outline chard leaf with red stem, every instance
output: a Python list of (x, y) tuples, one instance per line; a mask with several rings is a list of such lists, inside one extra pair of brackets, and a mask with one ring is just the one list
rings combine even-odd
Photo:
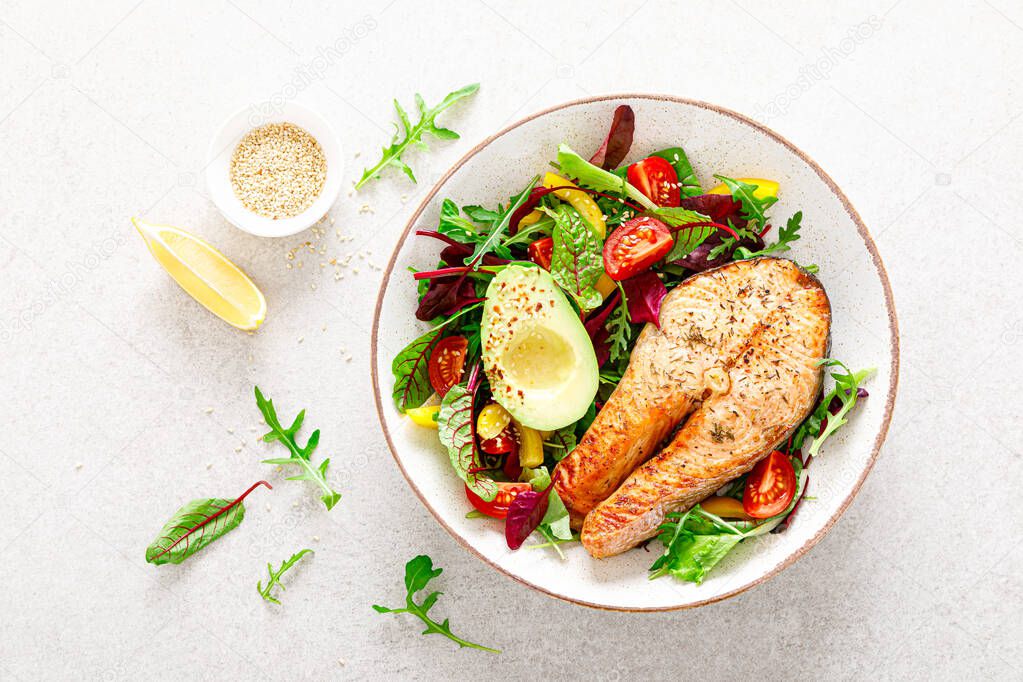
[(304, 447), (298, 445), (296, 436), (304, 421), (305, 409), (301, 410), (289, 428), (284, 428), (279, 420), (272, 401), (265, 398), (257, 386), (254, 390), (258, 407), (270, 429), (261, 439), (265, 442), (270, 443), (276, 441), (282, 443), (291, 453), (290, 457), (263, 460), (263, 463), (285, 466), (290, 465), (298, 466), (301, 470), (298, 474), (287, 478), (287, 480), (306, 480), (315, 483), (322, 491), (321, 500), (329, 512), (341, 498), (341, 494), (331, 489), (326, 480), (326, 473), (330, 462), (329, 458), (323, 460), (318, 467), (311, 463), (311, 455), (318, 445), (320, 433), (319, 428), (313, 431)]
[(443, 398), (438, 417), (438, 434), (440, 442), (448, 452), (451, 465), (458, 475), (472, 491), (485, 501), (492, 501), (497, 494), (498, 486), (493, 480), (483, 475), (483, 470), (476, 447), (475, 422), (475, 394), (479, 384), (480, 365), (476, 363), (466, 382), (453, 386)]
[(192, 500), (177, 510), (146, 550), (146, 562), (158, 565), (170, 563), (178, 564), (235, 528), (243, 521), (245, 512), (242, 502), (260, 484), (272, 490), (271, 485), (265, 481), (258, 481), (236, 499), (208, 498)]
[(627, 155), (632, 145), (635, 125), (635, 115), (631, 107), (627, 105), (620, 105), (615, 110), (610, 128), (602, 145), (590, 159), (591, 163), (605, 170), (611, 170), (617, 167)]
[(595, 287), (604, 270), (601, 238), (582, 216), (569, 204), (562, 204), (556, 209), (547, 212), (555, 221), (550, 271), (552, 277), (574, 300), (583, 313), (598, 307), (603, 299)]

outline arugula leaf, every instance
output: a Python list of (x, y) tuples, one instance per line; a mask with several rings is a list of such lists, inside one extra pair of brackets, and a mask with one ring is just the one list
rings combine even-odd
[(761, 228), (766, 225), (766, 210), (777, 201), (777, 197), (769, 196), (762, 199), (756, 197), (754, 193), (758, 186), (739, 181), (720, 175), (713, 176), (727, 186), (733, 199), (741, 204), (744, 217), (756, 226)]
[[(495, 220), (486, 237), (478, 241), (472, 254), (465, 259), (465, 265), (472, 265), (474, 270), (479, 268), (484, 255), (498, 248), (510, 222), (512, 216), (518, 208), (525, 203), (538, 179), (535, 175), (524, 189), (517, 195), (511, 199), (510, 204), (502, 213), (499, 220)], [(510, 251), (507, 255), (510, 257)]]
[(488, 226), (500, 220), (502, 212), (501, 208), (497, 211), (489, 210), (478, 205), (462, 206), (462, 211), (472, 220), (478, 223)]
[(659, 207), (639, 190), (624, 179), (613, 173), (602, 169), (585, 160), (564, 143), (559, 145), (558, 156), (558, 165), (563, 175), (569, 178), (575, 178), (579, 184), (601, 191), (615, 193), (624, 191), (626, 195), (651, 212)]
[(265, 481), (259, 481), (234, 500), (218, 498), (209, 498), (192, 500), (177, 510), (164, 526), (157, 537), (146, 549), (146, 562), (158, 565), (170, 563), (178, 564), (240, 525), (244, 517), (245, 511), (242, 502), (260, 484), (272, 490), (271, 485)]
[(406, 563), (405, 584), (407, 593), (405, 607), (396, 609), (380, 606), (375, 604), (371, 606), (377, 613), (409, 613), (423, 621), (427, 626), (422, 635), (441, 634), (455, 642), (462, 648), (472, 648), (499, 654), (498, 650), (470, 642), (455, 635), (451, 632), (448, 619), (439, 624), (428, 615), (429, 610), (433, 607), (441, 593), (436, 591), (430, 593), (419, 603), (415, 602), (414, 597), (416, 593), (426, 588), (429, 582), (441, 575), (443, 569), (434, 569), (431, 558), (426, 555), (419, 555)]
[[(390, 164), (403, 171), (412, 182), (416, 184), (416, 179), (411, 168), (400, 157), (412, 144), (425, 149), (426, 145), (423, 139), (423, 134), (428, 133), (440, 139), (458, 139), (459, 135), (450, 129), (439, 127), (435, 124), (435, 118), (443, 111), (459, 100), (474, 94), (480, 88), (477, 82), (448, 94), (437, 107), (427, 108), (421, 94), (415, 93), (415, 100), (420, 119), (413, 127), (407, 114), (395, 98), (394, 105), (401, 124), (400, 128), (396, 125), (390, 146), (383, 148), (381, 160), (370, 169), (365, 169), (362, 176), (355, 186), (356, 191), (371, 179), (379, 177), (380, 172)], [(404, 136), (399, 139), (399, 134)]]
[[(473, 223), (461, 216), (457, 205), (451, 199), (444, 199), (441, 206), (437, 231), (462, 243), (479, 243), (486, 240), (489, 235), (485, 225), (482, 231)], [(494, 245), (493, 251), (498, 257), (510, 260), (514, 258), (509, 248), (499, 243)], [(493, 212), (477, 207), (463, 207), (462, 211), (469, 215), (469, 208), (480, 209), (473, 212), (477, 215), (493, 214)], [(488, 225), (494, 221), (490, 220)]]
[[(791, 450), (801, 449), (807, 437), (813, 437), (813, 442), (808, 452), (811, 457), (817, 456), (823, 443), (839, 428), (848, 422), (846, 416), (858, 402), (860, 384), (875, 371), (872, 367), (854, 373), (840, 361), (833, 359), (823, 359), (820, 364), (826, 367), (840, 367), (845, 373), (832, 372), (831, 376), (835, 382), (835, 387), (825, 395), (815, 410), (799, 427), (793, 437)], [(831, 408), (833, 401), (838, 401), (837, 410), (832, 415)], [(823, 432), (820, 428), (824, 425)]]
[(610, 358), (612, 362), (616, 362), (620, 359), (628, 357), (629, 353), (629, 347), (632, 331), (628, 314), (628, 306), (627, 301), (623, 295), (621, 303), (610, 316), (607, 321), (607, 328), (610, 333), (609, 339), (610, 345)]
[(324, 459), (318, 467), (312, 465), (310, 458), (319, 441), (320, 429), (313, 430), (304, 448), (299, 446), (295, 437), (304, 422), (305, 410), (301, 410), (291, 425), (285, 429), (279, 421), (273, 402), (265, 398), (257, 385), (255, 391), (257, 405), (271, 430), (262, 437), (263, 441), (269, 443), (278, 441), (287, 447), (291, 454), (289, 458), (275, 458), (263, 460), (263, 464), (294, 465), (301, 467), (301, 472), (294, 476), (288, 477), (287, 480), (308, 480), (318, 485), (323, 492), (320, 498), (329, 512), (341, 498), (340, 494), (330, 488), (326, 480), (326, 474), (330, 459)]
[(310, 549), (302, 549), (301, 551), (293, 555), (288, 559), (283, 561), (279, 569), (275, 572), (271, 563), (267, 564), (269, 576), (268, 583), (265, 589), (262, 586), (262, 581), (257, 582), (257, 590), (264, 600), (280, 605), (280, 601), (269, 593), (275, 585), (279, 585), (281, 590), (285, 590), (284, 585), (280, 583), (280, 579), (286, 571), (292, 567), (306, 554), (313, 551)]
[(650, 154), (667, 160), (675, 169), (680, 187), (681, 196), (686, 197), (697, 196), (704, 193), (697, 177), (683, 149), (679, 147), (672, 147)]
[(545, 209), (555, 222), (550, 272), (553, 278), (576, 302), (582, 312), (586, 312), (599, 306), (602, 302), (602, 295), (594, 288), (604, 271), (602, 251), (603, 246), (601, 238), (580, 214), (568, 204), (562, 204), (554, 210)]
[(469, 390), (466, 381), (452, 387), (443, 398), (438, 417), (438, 430), (440, 442), (447, 449), (452, 467), (469, 488), (486, 502), (495, 499), (498, 487), (495, 482), (479, 473), (480, 463), (476, 447), (473, 425), (474, 415), (473, 410), (474, 392)]
[(735, 250), (734, 259), (741, 260), (764, 256), (778, 253), (782, 253), (790, 250), (790, 244), (800, 239), (799, 231), (801, 226), (802, 212), (798, 211), (788, 220), (786, 226), (779, 230), (778, 241), (769, 245), (763, 249), (753, 252), (745, 247), (739, 247)]

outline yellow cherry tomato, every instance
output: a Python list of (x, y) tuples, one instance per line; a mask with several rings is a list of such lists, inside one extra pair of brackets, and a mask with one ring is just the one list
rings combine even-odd
[(488, 440), (496, 437), (502, 433), (511, 421), (511, 415), (500, 405), (496, 403), (490, 403), (481, 409), (477, 419), (477, 434), (481, 440)]
[(409, 408), (404, 413), (416, 424), (423, 427), (438, 429), (437, 419), (440, 409), (440, 405), (434, 405), (415, 408)]
[(543, 439), (541, 433), (534, 429), (527, 427), (515, 422), (519, 435), (519, 463), (524, 468), (534, 468), (542, 465), (544, 460), (543, 443)]
[[(768, 197), (778, 197), (779, 183), (771, 180), (756, 178), (737, 178), (736, 181), (758, 186), (753, 195), (758, 199), (764, 199)], [(713, 194), (727, 195), (731, 192), (725, 184), (719, 184), (706, 193)]]
[(752, 518), (745, 511), (742, 502), (730, 497), (718, 496), (713, 496), (700, 503), (701, 508), (710, 513), (723, 518), (748, 520)]
[(546, 188), (561, 187), (567, 188), (553, 191), (556, 197), (569, 203), (594, 229), (603, 240), (606, 234), (606, 224), (601, 210), (598, 205), (589, 194), (578, 189), (576, 185), (554, 173), (546, 173), (543, 183)]

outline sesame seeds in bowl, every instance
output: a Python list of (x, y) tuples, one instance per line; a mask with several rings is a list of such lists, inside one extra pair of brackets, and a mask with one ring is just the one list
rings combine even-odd
[(266, 117), (250, 108), (241, 109), (228, 119), (211, 141), (206, 172), (206, 179), (211, 198), (226, 219), (241, 230), (258, 236), (279, 237), (295, 234), (309, 228), (327, 213), (339, 195), (344, 170), (341, 146), (329, 124), (314, 111), (295, 103), (288, 103)]

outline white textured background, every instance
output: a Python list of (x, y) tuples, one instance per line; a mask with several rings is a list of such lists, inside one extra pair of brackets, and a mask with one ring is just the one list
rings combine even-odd
[[(355, 3), (159, 2), (46, 3), (6, 0), (0, 11), (0, 679), (540, 678), (991, 678), (1023, 675), (1021, 405), (1016, 357), (1023, 343), (1018, 195), (1023, 134), (1023, 10), (1017, 1), (773, 2), (513, 3), (395, 1), (364, 9)], [(902, 331), (902, 385), (888, 444), (855, 503), (823, 542), (775, 580), (731, 600), (694, 611), (647, 615), (597, 612), (552, 600), (501, 577), (457, 547), (408, 490), (378, 433), (368, 369), (370, 315), (382, 266), (405, 220), (433, 180), (478, 140), (520, 117), (569, 98), (619, 91), (661, 92), (708, 100), (758, 118), (810, 153), (843, 188), (874, 234), (892, 279)], [(247, 236), (224, 223), (208, 200), (201, 180), (207, 142), (222, 119), (238, 108), (295, 96), (323, 111), (341, 133), (354, 179), (389, 135), (392, 96), (408, 104), (417, 89), (433, 104), (449, 90), (478, 79), (483, 90), (443, 119), (464, 138), (409, 157), (420, 185), (393, 174), (335, 207), (328, 233), (274, 241)], [(237, 332), (199, 308), (156, 266), (127, 220), (136, 213), (193, 230), (217, 245), (252, 275), (269, 299), (268, 323), (253, 337)], [(345, 498), (330, 514), (310, 503), (311, 491), (257, 462), (271, 450), (253, 441), (259, 417), (250, 393), (257, 381), (289, 417), (302, 406), (323, 434), (319, 455), (330, 455)], [(235, 495), (261, 476), (282, 484), (253, 494), (243, 526), (179, 567), (145, 565), (143, 550), (175, 507), (192, 497)], [(372, 613), (370, 603), (401, 604), (403, 563), (423, 551), (445, 569), (436, 614), (450, 616), (455, 632), (505, 650), (498, 658), (420, 635), (418, 621)], [(266, 568), (304, 545), (317, 553), (289, 575), (282, 608), (263, 603), (254, 589)], [(328, 254), (299, 256), (304, 268), (286, 269), (288, 250), (308, 239)], [(341, 282), (318, 263), (357, 253)]]

